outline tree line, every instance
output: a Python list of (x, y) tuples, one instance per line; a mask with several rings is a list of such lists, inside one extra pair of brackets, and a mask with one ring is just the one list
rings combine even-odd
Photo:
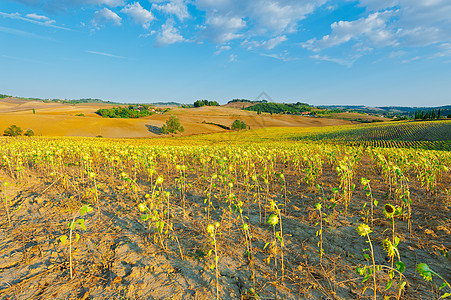
[(216, 101), (211, 101), (207, 100), (203, 99), (205, 100), (198, 100), (194, 102), (194, 107), (211, 106), (219, 106), (219, 103)]
[(138, 106), (130, 105), (126, 107), (115, 107), (108, 109), (100, 109), (96, 111), (97, 114), (105, 118), (139, 118), (148, 116), (154, 114), (155, 112), (149, 110), (151, 106), (147, 105), (140, 105)]
[(271, 102), (267, 103), (259, 103), (244, 109), (251, 111), (256, 111), (259, 115), (262, 112), (280, 114), (294, 114), (311, 111), (311, 107), (308, 104), (299, 102), (293, 104), (291, 103), (274, 103)]
[(437, 113), (436, 110), (420, 111), (415, 111), (414, 115), (414, 119), (417, 120), (427, 120), (440, 119), (441, 117), (441, 109), (438, 109)]

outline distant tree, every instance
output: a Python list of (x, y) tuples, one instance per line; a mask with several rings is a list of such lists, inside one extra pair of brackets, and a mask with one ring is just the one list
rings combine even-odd
[(29, 136), (34, 136), (35, 135), (33, 130), (31, 129), (27, 129), (25, 133), (23, 134), (26, 136), (31, 137)]
[(241, 102), (246, 102), (250, 103), (254, 101), (252, 101), (247, 99), (234, 99), (229, 101), (228, 102), (228, 103)]
[(35, 108), (33, 108), (33, 114), (35, 114)]
[(219, 106), (219, 103), (216, 101), (210, 101), (203, 99), (205, 100), (198, 100), (194, 102), (194, 107), (211, 106)]
[(244, 121), (239, 120), (235, 120), (232, 125), (231, 128), (233, 130), (239, 130), (246, 129), (247, 127), (247, 126)]
[(180, 123), (180, 121), (176, 116), (172, 115), (171, 116), (162, 127), (161, 130), (163, 134), (170, 134), (168, 133), (174, 134), (178, 132), (184, 133), (184, 128)]
[(115, 107), (108, 109), (99, 109), (96, 113), (101, 116), (105, 118), (139, 118), (148, 116), (154, 114), (154, 112), (152, 112), (148, 109), (147, 109), (143, 106), (133, 105), (129, 105), (126, 107)]
[(22, 135), (22, 131), (23, 132), (21, 128), (15, 125), (12, 125), (4, 131), (3, 135), (6, 136), (13, 136), (13, 137)]

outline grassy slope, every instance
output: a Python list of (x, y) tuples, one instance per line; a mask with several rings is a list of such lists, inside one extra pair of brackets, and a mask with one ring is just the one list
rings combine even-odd
[[(106, 119), (94, 114), (97, 109), (112, 107), (112, 105), (94, 103), (90, 104), (79, 104), (75, 105), (58, 103), (45, 103), (37, 101), (26, 101), (19, 99), (1, 99), (0, 104), (0, 132), (13, 124), (25, 129), (33, 129), (36, 135), (57, 136), (94, 136), (101, 135), (105, 137), (158, 137), (158, 131), (171, 114), (178, 116), (185, 129), (184, 135), (224, 132), (225, 130), (218, 126), (203, 123), (214, 123), (229, 126), (237, 119), (241, 119), (253, 129), (271, 127), (308, 127), (341, 125), (350, 124), (350, 122), (341, 120), (309, 118), (297, 116), (275, 115), (265, 114), (258, 116), (253, 112), (242, 111), (238, 109), (223, 107), (206, 107), (185, 109), (176, 107), (166, 114), (157, 114), (149, 117), (138, 119)], [(37, 114), (32, 114), (33, 107)], [(83, 113), (84, 117), (75, 116)]]

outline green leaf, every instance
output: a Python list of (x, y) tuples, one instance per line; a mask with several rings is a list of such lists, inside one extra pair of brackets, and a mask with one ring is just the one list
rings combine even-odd
[(386, 292), (389, 288), (390, 290), (390, 288), (392, 285), (393, 281), (391, 279), (387, 284), (385, 288)]
[(365, 275), (364, 280), (363, 278), (362, 283), (366, 282), (370, 277), (370, 275)]
[(62, 235), (64, 236), (59, 237), (59, 239), (63, 245), (67, 243), (66, 242), (68, 238), (68, 236), (66, 235)]
[(92, 207), (88, 206), (90, 205), (86, 205), (82, 207), (79, 212), (81, 216), (82, 216), (87, 213), (91, 212), (93, 210)]
[(376, 208), (377, 207), (379, 202), (376, 200), (374, 200), (374, 204)]
[(84, 223), (84, 219), (77, 219), (76, 223), (79, 224), (79, 225), (82, 229), (86, 231), (87, 229)]
[(442, 282), (444, 283), (439, 287), (439, 291), (440, 290), (445, 287), (447, 286), (446, 282)]
[(78, 242), (80, 238), (80, 235), (77, 233), (76, 235), (75, 242)]
[(451, 296), (451, 293), (446, 293), (440, 297), (443, 298), (441, 299), (446, 298)]
[(432, 271), (427, 264), (423, 263), (419, 263), (421, 264), (417, 264), (416, 269), (417, 272), (427, 281), (431, 281), (432, 279)]
[(266, 243), (263, 249), (267, 249), (265, 248), (271, 243), (267, 242), (269, 243)]
[(399, 272), (403, 273), (405, 271), (406, 267), (406, 266), (403, 262), (399, 261), (395, 263), (396, 266)]
[(150, 216), (151, 215), (146, 214), (142, 214), (144, 215), (141, 215), (141, 219), (142, 221), (146, 221), (149, 220)]

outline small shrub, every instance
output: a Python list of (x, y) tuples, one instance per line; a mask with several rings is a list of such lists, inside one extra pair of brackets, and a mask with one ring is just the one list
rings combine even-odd
[(3, 135), (6, 136), (11, 136), (13, 137), (22, 135), (23, 132), (21, 128), (15, 125), (12, 125), (4, 131)]
[(239, 120), (235, 120), (232, 125), (231, 128), (233, 130), (243, 130), (247, 128), (247, 126), (244, 121)]
[(24, 135), (30, 137), (30, 136), (34, 136), (35, 135), (33, 130), (31, 129), (27, 129), (27, 130)]

